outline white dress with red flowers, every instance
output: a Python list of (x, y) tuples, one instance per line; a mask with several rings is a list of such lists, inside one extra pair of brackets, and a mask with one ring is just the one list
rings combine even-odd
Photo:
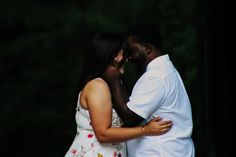
[[(126, 143), (122, 143), (108, 144), (109, 143), (104, 144), (99, 142), (96, 137), (92, 127), (90, 118), (88, 110), (83, 109), (78, 101), (77, 105), (75, 118), (76, 118), (77, 129), (77, 133), (73, 142), (70, 148), (66, 154), (65, 157), (127, 157), (126, 147)], [(113, 108), (112, 119), (112, 127), (120, 127), (122, 124), (121, 120), (118, 116), (115, 110)], [(80, 93), (79, 96), (80, 98)]]

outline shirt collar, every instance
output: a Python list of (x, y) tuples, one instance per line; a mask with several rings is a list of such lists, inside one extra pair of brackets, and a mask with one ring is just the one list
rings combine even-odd
[(164, 62), (170, 61), (169, 55), (167, 54), (160, 56), (151, 61), (147, 66), (146, 71), (147, 71), (162, 64)]

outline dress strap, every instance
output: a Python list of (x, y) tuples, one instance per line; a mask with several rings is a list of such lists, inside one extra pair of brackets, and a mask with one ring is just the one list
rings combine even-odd
[(78, 97), (76, 110), (80, 111), (79, 110), (81, 109), (84, 110), (88, 110), (86, 109), (81, 105), (80, 100), (81, 92), (80, 90)]

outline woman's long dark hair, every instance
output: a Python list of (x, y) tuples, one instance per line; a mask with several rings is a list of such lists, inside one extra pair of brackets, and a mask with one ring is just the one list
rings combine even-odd
[(102, 77), (102, 75), (107, 66), (112, 62), (115, 57), (122, 48), (123, 42), (123, 37), (121, 34), (108, 32), (101, 32), (103, 33), (98, 33), (93, 39), (90, 44), (88, 48), (87, 54), (86, 54), (84, 63), (80, 76), (79, 87), (79, 91), (81, 91), (86, 84), (88, 82), (93, 79), (98, 77)]

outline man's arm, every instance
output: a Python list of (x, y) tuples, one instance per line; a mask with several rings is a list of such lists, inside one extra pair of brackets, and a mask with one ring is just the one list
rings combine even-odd
[(125, 125), (129, 127), (138, 125), (140, 123), (145, 119), (141, 117), (132, 111), (127, 107), (127, 103), (129, 100), (129, 95), (126, 88), (121, 82), (119, 78), (120, 77), (114, 77), (112, 80), (108, 81), (109, 86), (112, 94), (112, 98), (114, 107), (120, 117), (123, 121)]

